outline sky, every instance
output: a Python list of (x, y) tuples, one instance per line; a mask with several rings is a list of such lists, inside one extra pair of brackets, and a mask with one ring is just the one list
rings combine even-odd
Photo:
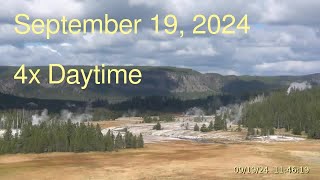
[[(59, 63), (65, 65), (136, 65), (159, 66), (171, 66), (189, 68), (205, 73), (213, 72), (225, 75), (298, 75), (320, 73), (320, 0), (203, 0), (199, 1), (193, 0), (45, 0), (10, 0), (1, 2), (0, 11), (0, 65), (46, 65), (54, 63)], [(66, 35), (58, 34), (47, 40), (44, 35), (17, 35), (13, 28), (17, 27), (14, 20), (15, 16), (20, 13), (26, 13), (32, 18), (55, 18), (59, 19), (63, 16), (80, 19), (89, 18), (104, 18), (105, 13), (118, 20), (125, 18), (134, 19), (142, 19), (143, 23), (139, 27), (139, 34), (123, 35), (119, 33), (112, 36), (98, 33), (92, 34)], [(247, 14), (251, 28), (248, 34), (238, 32), (234, 35), (195, 35), (191, 33), (196, 24), (192, 21), (195, 14), (203, 14), (207, 16), (214, 13), (222, 16), (226, 14), (233, 14), (237, 19)], [(185, 36), (181, 39), (178, 34), (174, 35), (167, 35), (162, 31), (158, 34), (153, 31), (153, 25), (151, 19), (156, 13), (161, 17), (167, 14), (173, 14), (177, 16), (179, 28), (185, 30)]]

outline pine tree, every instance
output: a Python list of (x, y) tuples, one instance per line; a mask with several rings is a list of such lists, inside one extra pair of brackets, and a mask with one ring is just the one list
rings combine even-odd
[(114, 149), (114, 140), (110, 130), (109, 129), (105, 137), (105, 150), (108, 151), (113, 151)]
[(153, 128), (153, 130), (161, 130), (161, 125), (159, 121)]
[(200, 129), (198, 125), (196, 124), (195, 123), (194, 130), (195, 131), (199, 131)]
[(134, 147), (133, 144), (133, 134), (131, 132), (127, 132), (125, 136), (126, 148), (133, 148)]
[(132, 143), (132, 147), (134, 148), (137, 148), (137, 138), (135, 134), (133, 137), (132, 135), (132, 141), (131, 139)]
[(103, 139), (103, 135), (101, 131), (101, 128), (99, 124), (96, 125), (96, 131), (95, 129), (96, 136), (95, 134), (96, 138), (95, 137), (96, 141), (96, 143), (95, 147), (96, 145), (96, 150), (101, 151), (105, 150), (104, 149)]
[(121, 133), (119, 132), (117, 136), (116, 135), (115, 143), (115, 147), (114, 147), (116, 150), (124, 148), (123, 147), (123, 142)]
[(13, 138), (12, 133), (11, 126), (9, 125), (8, 124), (5, 132), (3, 136), (4, 141), (10, 142), (12, 139)]
[(224, 119), (220, 116), (216, 115), (216, 116), (213, 127), (214, 127), (214, 130), (222, 130), (226, 129), (226, 123), (225, 119)]
[(125, 142), (125, 147), (127, 148), (131, 148), (129, 147), (130, 145), (130, 141), (129, 143), (130, 139), (129, 135), (130, 137), (130, 135), (128, 131), (125, 133), (125, 140), (124, 138)]
[(210, 123), (208, 127), (209, 132), (210, 131), (214, 130), (214, 128), (213, 121), (210, 121)]
[(144, 142), (142, 134), (140, 132), (140, 134), (137, 141), (137, 147), (139, 148), (143, 148), (144, 146)]
[(255, 135), (259, 136), (260, 134), (259, 129), (256, 129), (256, 131)]

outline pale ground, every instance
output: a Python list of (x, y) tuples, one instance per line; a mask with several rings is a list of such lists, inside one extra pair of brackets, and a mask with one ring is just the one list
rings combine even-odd
[[(234, 143), (245, 142), (246, 132), (244, 127), (242, 132), (236, 132), (237, 125), (228, 124), (228, 131), (214, 131), (206, 133), (198, 132), (194, 131), (193, 129), (196, 123), (200, 128), (204, 123), (208, 128), (210, 121), (214, 122), (214, 118), (211, 116), (205, 116), (205, 120), (201, 122), (193, 122), (194, 116), (183, 116), (176, 118), (175, 122), (161, 122), (162, 130), (152, 130), (155, 123), (142, 123), (143, 119), (141, 118), (120, 118), (115, 121), (104, 121), (98, 122), (102, 128), (102, 133), (105, 134), (110, 130), (116, 135), (120, 132), (124, 135), (124, 128), (136, 135), (142, 133), (144, 137), (144, 141), (147, 143), (153, 143), (169, 141), (174, 140), (189, 140), (201, 142), (215, 142)], [(277, 130), (276, 135), (273, 136), (255, 137), (251, 140), (253, 141), (267, 143), (277, 141), (301, 141), (305, 138), (298, 137), (288, 136), (289, 134), (281, 130)]]

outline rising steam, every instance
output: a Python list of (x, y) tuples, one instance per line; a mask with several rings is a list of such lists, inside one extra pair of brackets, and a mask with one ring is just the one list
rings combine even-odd
[[(75, 114), (67, 110), (62, 110), (59, 116), (55, 117), (55, 119), (65, 122), (66, 122), (69, 120), (71, 120), (72, 123), (79, 123), (92, 120), (92, 115), (90, 114), (84, 113), (86, 114)], [(49, 115), (48, 114), (48, 110), (46, 109), (44, 109), (39, 116), (39, 114), (32, 115), (32, 125), (38, 125), (42, 122), (48, 121), (51, 119)]]
[(39, 125), (41, 122), (48, 121), (50, 118), (48, 114), (48, 110), (46, 109), (44, 109), (39, 116), (39, 114), (32, 115), (32, 125)]
[(287, 91), (288, 96), (292, 91), (303, 91), (307, 89), (311, 89), (312, 88), (311, 84), (305, 81), (305, 82), (300, 83), (296, 82), (291, 83)]
[(188, 109), (185, 113), (185, 115), (190, 116), (204, 116), (204, 114), (205, 114), (203, 110), (197, 107), (195, 107)]

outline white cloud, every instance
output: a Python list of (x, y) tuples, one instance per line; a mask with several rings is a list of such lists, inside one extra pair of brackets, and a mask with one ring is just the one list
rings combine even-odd
[(29, 15), (34, 18), (49, 18), (65, 16), (74, 17), (80, 17), (85, 11), (85, 6), (81, 1), (77, 0), (50, 0), (46, 1), (40, 0), (30, 0), (26, 1), (14, 0), (9, 1), (5, 1), (1, 3), (0, 10), (0, 19), (8, 19), (13, 23), (15, 16), (20, 13), (25, 13)]
[(320, 72), (320, 61), (280, 61), (282, 62), (265, 63), (259, 64), (254, 67), (256, 72), (260, 74), (270, 73), (275, 74), (281, 75), (282, 74), (292, 74), (290, 75), (299, 74), (304, 74), (312, 72)]
[(41, 46), (41, 47), (50, 51), (50, 52), (58, 54), (60, 56), (62, 56), (61, 53), (47, 45), (43, 45), (45, 46)]
[(214, 48), (210, 46), (206, 47), (197, 47), (187, 46), (183, 49), (177, 50), (176, 53), (178, 55), (184, 55), (182, 56), (188, 55), (201, 57), (202, 56), (216, 56), (218, 54)]
[[(192, 68), (204, 72), (218, 72), (224, 74), (298, 74), (319, 72), (318, 61), (320, 54), (320, 24), (319, 13), (320, 1), (316, 0), (301, 1), (297, 0), (279, 0), (249, 1), (245, 0), (223, 1), (165, 0), (161, 1), (139, 0), (128, 0), (124, 1), (114, 0), (105, 1), (79, 0), (31, 0), (25, 1), (12, 0), (3, 2), (0, 8), (0, 65), (19, 65), (23, 63), (31, 65), (45, 65), (52, 63), (72, 64), (76, 65), (99, 64), (103, 63), (118, 65), (162, 65)], [(112, 36), (103, 34), (85, 35), (68, 35), (58, 34), (52, 37), (49, 41), (43, 36), (29, 34), (22, 36), (14, 33), (14, 16), (18, 13), (26, 13), (35, 18), (60, 18), (64, 16), (75, 18), (102, 18), (106, 12), (115, 18), (142, 18), (143, 22), (137, 35), (122, 35), (118, 33)], [(194, 15), (199, 13), (207, 15), (215, 13), (222, 15), (230, 13), (239, 18), (245, 14), (249, 14), (249, 24), (251, 28), (248, 34), (238, 33), (234, 36), (216, 35), (195, 36), (190, 33), (195, 24), (192, 20)], [(172, 13), (178, 17), (179, 29), (185, 29), (185, 37), (181, 38), (177, 35), (172, 36), (165, 34), (161, 26), (158, 34), (153, 31), (153, 24), (150, 18), (156, 14), (162, 15)], [(289, 61), (293, 59), (298, 61)]]

